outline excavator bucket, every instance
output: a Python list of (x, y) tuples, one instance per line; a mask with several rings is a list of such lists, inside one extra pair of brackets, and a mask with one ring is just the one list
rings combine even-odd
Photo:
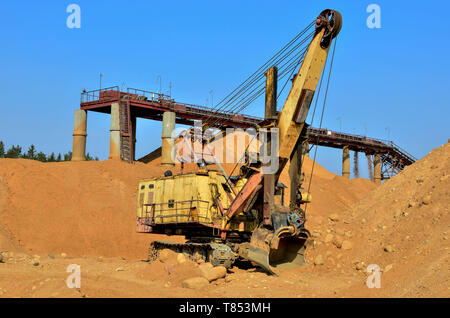
[(248, 256), (248, 260), (249, 260), (261, 267), (266, 271), (271, 274), (278, 275), (271, 267), (269, 261), (269, 253), (271, 252), (267, 252), (264, 248), (256, 247), (252, 245), (251, 244), (249, 249)]
[(273, 235), (273, 232), (266, 228), (259, 228), (254, 230), (251, 237), (250, 244), (246, 258), (261, 267), (266, 271), (272, 274), (276, 274), (272, 269), (269, 262), (270, 245), (270, 240)]
[(306, 260), (304, 255), (305, 251), (305, 247), (306, 239), (292, 236), (290, 237), (281, 238), (277, 249), (271, 249), (269, 255), (269, 263), (272, 268), (279, 269), (289, 269), (294, 268), (300, 266), (306, 265)]
[(301, 237), (289, 235), (285, 232), (281, 233), (279, 231), (275, 232), (269, 230), (265, 228), (259, 228), (253, 232), (251, 239), (247, 258), (258, 265), (271, 274), (279, 275), (279, 270), (290, 269), (307, 264), (304, 256), (305, 250), (306, 237)]

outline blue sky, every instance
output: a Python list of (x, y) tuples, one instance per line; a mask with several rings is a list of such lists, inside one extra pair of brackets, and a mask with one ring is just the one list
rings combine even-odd
[[(343, 28), (339, 37), (323, 127), (361, 134), (384, 139), (388, 137), (414, 155), (420, 158), (449, 139), (450, 46), (449, 41), (450, 25), (442, 13), (450, 9), (448, 1), (390, 1), (384, 0), (362, 1), (150, 1), (15, 1), (3, 0), (0, 12), (0, 70), (1, 109), (0, 118), (0, 139), (9, 144), (20, 144), (25, 148), (32, 143), (45, 152), (67, 152), (72, 146), (73, 111), (79, 107), (81, 89), (97, 89), (99, 72), (104, 73), (103, 86), (123, 85), (154, 91), (158, 90), (157, 77), (161, 75), (163, 91), (167, 92), (172, 82), (172, 96), (181, 102), (205, 104), (212, 89), (216, 102), (247, 77), (326, 8), (338, 9), (343, 15)], [(89, 113), (87, 151), (103, 159), (107, 158), (109, 142), (109, 115)], [(161, 122), (138, 120), (137, 155), (143, 155), (160, 145)], [(339, 172), (341, 152), (322, 148), (318, 153), (318, 161), (331, 171)], [(66, 28), (66, 6), (76, 2), (81, 8), (81, 29)], [(375, 3), (381, 7), (381, 29), (370, 29), (366, 27), (367, 5)], [(263, 117), (263, 104), (254, 104), (245, 111), (250, 114)]]

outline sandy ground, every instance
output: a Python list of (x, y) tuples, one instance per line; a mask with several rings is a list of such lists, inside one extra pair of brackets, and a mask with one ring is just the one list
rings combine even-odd
[[(181, 287), (181, 282), (185, 279), (200, 275), (194, 272), (194, 267), (190, 265), (184, 266), (176, 264), (174, 272), (169, 275), (162, 263), (154, 266), (142, 261), (117, 258), (73, 257), (50, 256), (46, 255), (34, 256), (13, 253), (0, 268), (0, 297), (150, 297), (159, 298), (182, 297), (251, 297), (346, 297), (355, 296), (349, 287), (364, 285), (366, 275), (359, 273), (355, 276), (353, 272), (343, 274), (317, 271), (313, 266), (305, 267), (294, 271), (283, 273), (280, 277), (270, 276), (256, 268), (245, 269), (233, 268), (228, 272), (226, 277), (214, 281), (200, 290), (190, 289)], [(79, 264), (81, 269), (81, 288), (67, 288), (66, 281), (70, 274), (65, 271), (70, 264)], [(30, 262), (33, 258), (39, 260), (39, 266), (33, 266)], [(371, 290), (373, 296), (377, 296), (376, 290)], [(371, 292), (366, 295), (371, 297)], [(163, 268), (154, 269), (158, 266)]]
[[(151, 264), (144, 262), (149, 241), (160, 238), (182, 241), (183, 237), (170, 237), (135, 233), (135, 214), (137, 183), (139, 179), (161, 175), (166, 170), (155, 164), (128, 164), (114, 161), (71, 163), (42, 163), (26, 160), (0, 159), (0, 250), (4, 261), (0, 265), (0, 297), (445, 297), (449, 297), (449, 249), (448, 238), (450, 190), (450, 145), (447, 143), (381, 186), (362, 179), (348, 180), (333, 174), (316, 164), (312, 187), (313, 203), (308, 207), (307, 224), (315, 239), (307, 249), (307, 266), (283, 272), (280, 277), (270, 276), (256, 268), (249, 269), (233, 267), (224, 278), (214, 280), (201, 289), (182, 288), (182, 282), (188, 278), (200, 276), (199, 264), (157, 261)], [(71, 264), (81, 265), (81, 289), (70, 289), (66, 286), (67, 268)], [(367, 267), (374, 263), (381, 269), (381, 288), (366, 287)], [(311, 161), (306, 161), (304, 171), (310, 171)], [(284, 173), (281, 178), (287, 185), (287, 177)]]

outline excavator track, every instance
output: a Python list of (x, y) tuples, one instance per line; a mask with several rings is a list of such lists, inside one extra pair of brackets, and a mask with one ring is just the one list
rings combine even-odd
[(236, 260), (237, 256), (228, 245), (217, 243), (195, 243), (191, 242), (185, 243), (179, 243), (163, 241), (152, 241), (150, 245), (148, 253), (148, 261), (152, 262), (158, 259), (161, 250), (168, 249), (178, 253), (182, 253), (191, 260), (195, 262), (202, 260), (205, 262), (209, 262), (214, 266), (223, 266), (229, 269)]

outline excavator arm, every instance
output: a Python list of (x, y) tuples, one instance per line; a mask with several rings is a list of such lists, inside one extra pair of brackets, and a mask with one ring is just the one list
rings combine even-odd
[[(280, 163), (275, 174), (279, 175), (282, 171), (286, 163), (295, 151), (297, 143), (301, 136), (313, 97), (326, 61), (331, 41), (340, 31), (342, 22), (341, 15), (336, 11), (328, 9), (322, 12), (316, 20), (316, 32), (310, 44), (298, 73), (295, 75), (291, 89), (283, 108), (279, 116), (275, 126), (279, 131), (279, 148), (277, 156)], [(240, 209), (241, 205), (239, 202), (245, 202), (254, 191), (253, 191), (262, 181), (261, 172), (258, 175), (251, 179), (253, 182), (248, 182), (237, 195), (235, 200), (228, 211), (228, 217), (231, 218)], [(255, 182), (255, 178), (260, 182)]]
[[(326, 14), (331, 11), (337, 19), (339, 13), (335, 11), (326, 10), (317, 18), (316, 25), (316, 34), (310, 44), (299, 71), (295, 77), (289, 94), (279, 117), (277, 124), (279, 131), (279, 156), (281, 160), (285, 160), (289, 159), (300, 136), (303, 128), (322, 72), (325, 65), (331, 41), (327, 40), (328, 36), (336, 36), (338, 33), (327, 33), (328, 30), (327, 25), (331, 22)], [(281, 165), (279, 170), (284, 169)], [(339, 21), (339, 30), (341, 25)]]
[[(299, 187), (300, 164), (295, 161), (299, 158), (298, 153), (299, 149), (298, 145), (305, 127), (305, 122), (317, 87), (326, 62), (331, 43), (341, 29), (342, 19), (339, 12), (328, 9), (322, 12), (316, 20), (316, 30), (298, 72), (294, 77), (292, 86), (283, 108), (274, 125), (278, 130), (278, 154), (272, 154), (271, 159), (278, 157), (279, 163), (277, 171), (274, 173), (277, 180), (289, 159), (292, 165), (297, 169), (290, 169), (291, 188), (295, 190)], [(303, 225), (304, 219), (296, 213), (301, 209), (295, 198), (291, 198), (290, 211), (273, 212), (269, 224), (262, 223), (262, 226), (253, 232), (249, 249), (247, 253), (247, 259), (255, 262), (270, 272), (275, 273), (274, 266), (282, 268), (281, 264), (286, 263), (291, 266), (305, 264), (304, 247), (307, 237)], [(242, 211), (242, 207), (245, 203), (254, 201), (253, 197), (260, 194), (257, 190), (262, 189), (263, 177), (262, 171), (252, 175), (233, 201), (228, 210), (227, 215), (228, 220)]]

